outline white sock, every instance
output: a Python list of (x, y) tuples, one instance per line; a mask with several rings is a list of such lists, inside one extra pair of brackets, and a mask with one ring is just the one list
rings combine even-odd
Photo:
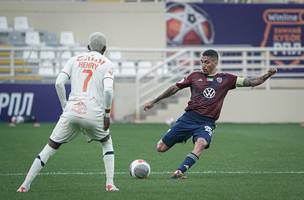
[(106, 176), (106, 184), (115, 184), (113, 183), (114, 173), (114, 154), (112, 142), (111, 136), (106, 142), (102, 143), (103, 157), (104, 164), (105, 168)]
[(35, 159), (33, 162), (31, 167), (27, 174), (27, 175), (22, 185), (29, 189), (32, 182), (37, 175), (44, 166), (49, 158), (56, 153), (56, 150), (51, 147), (47, 144)]

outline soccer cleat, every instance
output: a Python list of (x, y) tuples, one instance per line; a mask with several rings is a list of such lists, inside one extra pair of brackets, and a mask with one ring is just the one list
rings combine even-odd
[(115, 192), (120, 190), (113, 184), (107, 184), (106, 187), (106, 191), (111, 192)]
[(24, 193), (29, 191), (29, 188), (27, 188), (24, 186), (20, 186), (17, 191), (17, 192)]
[(171, 177), (171, 178), (176, 179), (185, 179), (188, 178), (184, 175), (185, 174), (180, 171), (182, 170), (176, 170)]

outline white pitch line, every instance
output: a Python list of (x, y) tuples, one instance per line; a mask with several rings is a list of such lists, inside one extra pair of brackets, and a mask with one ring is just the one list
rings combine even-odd
[[(304, 171), (197, 171), (191, 172), (192, 171), (186, 173), (189, 174), (250, 174), (254, 175), (269, 174), (304, 174)], [(39, 173), (39, 175), (43, 176), (47, 176), (66, 175), (103, 175), (106, 173), (104, 172), (45, 172), (43, 173)], [(25, 173), (0, 173), (0, 176), (24, 176), (27, 174)], [(173, 173), (168, 171), (165, 171), (161, 172), (152, 172), (151, 174), (161, 175), (164, 174), (171, 174)], [(129, 172), (115, 172), (115, 175), (122, 175), (129, 174)]]

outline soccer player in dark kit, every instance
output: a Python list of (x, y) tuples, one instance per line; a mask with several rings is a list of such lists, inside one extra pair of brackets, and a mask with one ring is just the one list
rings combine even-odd
[(215, 127), (215, 122), (219, 117), (224, 100), (225, 97), (229, 90), (239, 87), (254, 87), (263, 83), (278, 71), (274, 68), (270, 68), (267, 73), (259, 77), (247, 78), (240, 77), (227, 73), (218, 73), (216, 68), (218, 63), (218, 53), (214, 50), (207, 50), (202, 53), (201, 60), (202, 70), (193, 72), (189, 75), (169, 88), (156, 98), (144, 104), (144, 110), (146, 111), (152, 108), (155, 104), (164, 99), (173, 95), (182, 89), (190, 87), (191, 93), (191, 97), (185, 110), (185, 112), (172, 126), (168, 131), (160, 140), (157, 144), (157, 152), (165, 152), (177, 143), (186, 142), (191, 136), (194, 144), (193, 150), (187, 155), (185, 159), (173, 174), (171, 178), (187, 178), (184, 174), (190, 167), (194, 165), (199, 158), (203, 150), (208, 148), (211, 142), (213, 131)]

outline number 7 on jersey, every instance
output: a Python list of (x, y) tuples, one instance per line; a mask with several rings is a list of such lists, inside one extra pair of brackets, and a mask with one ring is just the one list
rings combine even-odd
[(83, 72), (84, 73), (88, 74), (87, 75), (87, 76), (84, 81), (83, 88), (83, 92), (86, 92), (87, 91), (88, 83), (89, 82), (91, 78), (93, 73), (92, 70), (86, 69), (84, 69)]

